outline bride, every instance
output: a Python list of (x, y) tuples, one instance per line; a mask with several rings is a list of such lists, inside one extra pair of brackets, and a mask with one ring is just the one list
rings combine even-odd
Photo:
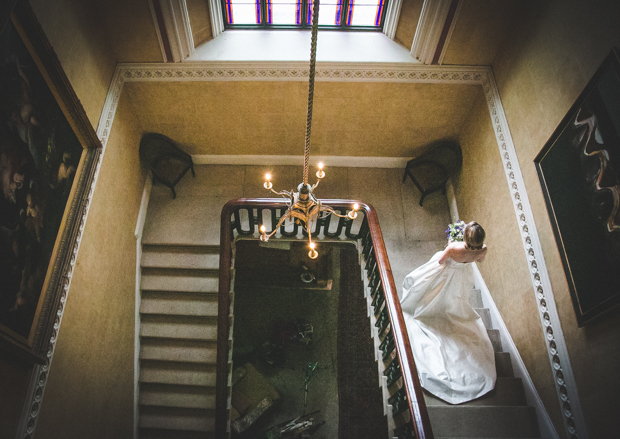
[(496, 377), (494, 351), (482, 320), (469, 303), (469, 296), (474, 284), (472, 263), (484, 260), (488, 249), (483, 243), (485, 236), (483, 228), (475, 222), (469, 222), (463, 232), (463, 242), (450, 242), (444, 251), (436, 253), (430, 261), (408, 274), (403, 283), (403, 293), (401, 305), (417, 369), (422, 387), (434, 395), (452, 404), (458, 404), (480, 397), (494, 388)]

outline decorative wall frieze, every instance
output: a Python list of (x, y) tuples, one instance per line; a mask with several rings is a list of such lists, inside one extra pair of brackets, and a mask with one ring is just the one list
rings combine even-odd
[(552, 290), (551, 285), (533, 215), (514, 146), (502, 105), (498, 89), (491, 71), (489, 70), (482, 83), (505, 174), (509, 188), (526, 258), (529, 268), (531, 280), (540, 318), (542, 331), (547, 349), (561, 411), (568, 438), (586, 439), (588, 435), (579, 399), (575, 380)]
[[(169, 64), (119, 64), (120, 77), (123, 82), (198, 81), (293, 81), (308, 82), (309, 66), (307, 62), (229, 62), (190, 62), (179, 65)], [(395, 63), (350, 63), (316, 62), (316, 81), (373, 82), (394, 82), (480, 84), (488, 71), (487, 67), (455, 67), (427, 66), (413, 63), (409, 64)]]
[[(316, 81), (377, 82), (471, 84), (481, 85), (487, 101), (491, 119), (510, 192), (527, 262), (530, 268), (531, 280), (538, 308), (542, 332), (546, 344), (559, 402), (568, 436), (572, 438), (587, 439), (587, 434), (573, 373), (539, 239), (530, 205), (514, 147), (495, 81), (490, 68), (482, 67), (429, 66), (416, 64), (340, 63), (317, 63)], [(307, 81), (309, 66), (305, 63), (194, 62), (182, 64), (118, 64), (102, 113), (97, 131), (104, 148), (96, 157), (97, 162), (93, 175), (71, 262), (64, 275), (63, 292), (45, 365), (35, 367), (18, 437), (32, 439), (50, 367), (74, 268), (93, 193), (123, 87), (124, 82), (233, 81)]]

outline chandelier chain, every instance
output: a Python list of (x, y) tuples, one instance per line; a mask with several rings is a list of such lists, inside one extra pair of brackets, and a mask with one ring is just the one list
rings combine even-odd
[(309, 155), (310, 149), (310, 143), (312, 120), (314, 86), (317, 42), (318, 24), (319, 0), (314, 0), (313, 3), (312, 26), (311, 49), (311, 53), (309, 79), (309, 87), (308, 100), (307, 119), (305, 140), (304, 157), (303, 182), (304, 186), (308, 184)]

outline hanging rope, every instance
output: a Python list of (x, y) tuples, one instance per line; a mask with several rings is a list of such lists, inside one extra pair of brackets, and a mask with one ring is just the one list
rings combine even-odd
[(315, 72), (318, 26), (319, 4), (319, 0), (313, 0), (312, 26), (311, 49), (311, 53), (309, 79), (309, 85), (306, 132), (305, 139), (304, 158), (303, 181), (304, 186), (308, 184), (309, 155), (310, 149), (310, 143), (312, 118)]

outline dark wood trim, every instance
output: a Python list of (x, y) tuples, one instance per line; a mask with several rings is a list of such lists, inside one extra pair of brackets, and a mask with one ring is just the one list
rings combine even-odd
[[(322, 204), (333, 207), (350, 206), (354, 203), (358, 203), (365, 213), (385, 294), (386, 304), (391, 321), (397, 352), (400, 358), (401, 368), (416, 437), (420, 439), (430, 439), (434, 438), (415, 364), (393, 276), (376, 211), (371, 205), (356, 200), (321, 200)], [(227, 405), (230, 305), (230, 293), (232, 250), (232, 233), (231, 216), (236, 208), (243, 206), (255, 206), (267, 208), (283, 207), (285, 201), (278, 199), (236, 199), (228, 202), (222, 209), (220, 235), (220, 261), (217, 346), (216, 400), (216, 414), (215, 437), (225, 437), (228, 420)]]
[(155, 15), (158, 28), (162, 42), (163, 47), (166, 58), (163, 62), (174, 62), (169, 39), (168, 36), (164, 21), (160, 3), (159, 0), (152, 0), (153, 8)]

